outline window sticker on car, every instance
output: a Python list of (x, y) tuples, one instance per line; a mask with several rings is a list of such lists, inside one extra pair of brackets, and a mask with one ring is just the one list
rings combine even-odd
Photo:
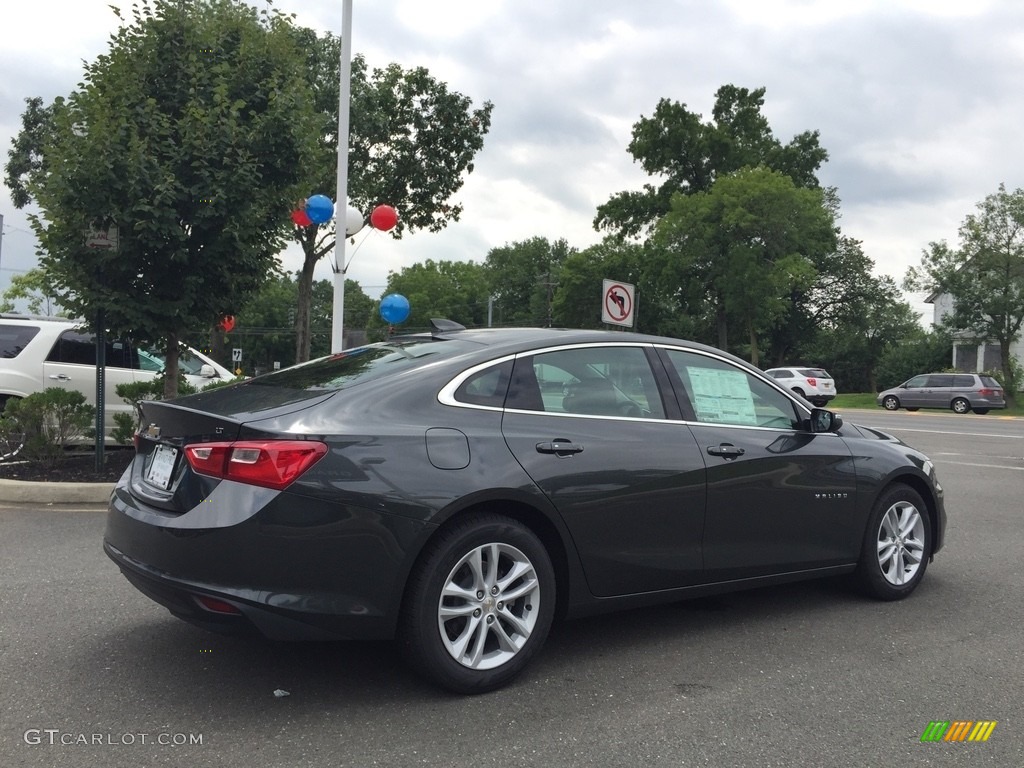
[(693, 391), (694, 408), (699, 421), (757, 426), (757, 416), (755, 411), (753, 398), (746, 375), (739, 371), (720, 370), (688, 366), (687, 371)]

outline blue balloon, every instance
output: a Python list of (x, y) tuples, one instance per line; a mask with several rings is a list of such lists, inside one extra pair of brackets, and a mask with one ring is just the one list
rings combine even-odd
[(408, 300), (405, 296), (398, 294), (390, 294), (383, 297), (380, 304), (380, 315), (383, 320), (391, 324), (401, 323), (407, 319), (410, 313), (410, 304)]
[(319, 224), (325, 223), (332, 218), (334, 211), (334, 203), (325, 195), (318, 194), (310, 197), (306, 200), (305, 212), (312, 222)]

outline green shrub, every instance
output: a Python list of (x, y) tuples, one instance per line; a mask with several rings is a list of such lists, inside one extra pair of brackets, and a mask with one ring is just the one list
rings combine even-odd
[[(116, 424), (111, 436), (117, 443), (126, 444), (133, 442), (134, 436), (142, 424), (142, 414), (139, 404), (144, 401), (151, 400), (159, 400), (163, 399), (164, 383), (164, 375), (159, 375), (151, 381), (140, 381), (117, 385), (115, 389), (116, 394), (134, 408), (134, 415), (123, 413), (114, 414), (114, 420)], [(182, 375), (179, 379), (178, 386), (178, 396), (193, 394), (197, 391)]]
[(15, 453), (20, 442), (20, 455), (25, 458), (54, 464), (59, 462), (68, 446), (79, 438), (94, 436), (94, 431), (91, 427), (95, 414), (95, 408), (85, 402), (85, 395), (77, 391), (52, 387), (24, 398), (8, 400), (0, 421), (0, 443)]

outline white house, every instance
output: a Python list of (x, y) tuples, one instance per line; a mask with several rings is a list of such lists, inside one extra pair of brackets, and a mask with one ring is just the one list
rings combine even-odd
[[(1002, 360), (998, 343), (986, 342), (978, 344), (964, 332), (958, 341), (958, 334), (954, 334), (952, 366), (955, 370), (966, 372), (997, 371), (1001, 369)], [(954, 306), (953, 297), (945, 293), (933, 292), (924, 301), (933, 305), (933, 326), (938, 327), (946, 316), (952, 313)], [(1010, 348), (1010, 354), (1020, 363), (1024, 364), (1024, 338), (1017, 340)]]

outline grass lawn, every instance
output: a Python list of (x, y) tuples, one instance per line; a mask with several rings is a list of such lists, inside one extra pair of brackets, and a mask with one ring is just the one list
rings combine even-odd
[[(876, 393), (853, 393), (851, 394), (839, 394), (834, 400), (830, 401), (826, 407), (833, 410), (838, 410), (855, 408), (882, 409), (876, 403)], [(989, 413), (996, 415), (1024, 417), (1024, 405), (1020, 402), (1023, 398), (1019, 398), (1018, 405), (1002, 410), (994, 410)]]

